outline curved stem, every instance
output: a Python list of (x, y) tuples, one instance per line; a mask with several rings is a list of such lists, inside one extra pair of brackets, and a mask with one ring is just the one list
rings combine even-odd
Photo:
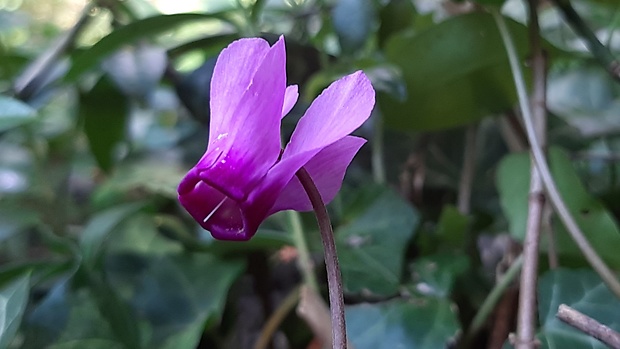
[(506, 49), (517, 92), (520, 107), (525, 125), (528, 141), (530, 145), (533, 158), (542, 180), (547, 194), (556, 212), (560, 218), (574, 241), (586, 259), (592, 267), (599, 275), (612, 292), (620, 299), (620, 283), (614, 274), (597, 253), (586, 238), (564, 202), (552, 176), (545, 155), (537, 138), (532, 116), (530, 110), (524, 81), (517, 53), (513, 42), (504, 19), (496, 10), (491, 11), (496, 22)]
[(344, 305), (343, 289), (334, 236), (329, 215), (320, 194), (308, 172), (302, 167), (296, 174), (308, 196), (312, 204), (318, 223), (323, 244), (327, 274), (332, 325), (333, 349), (347, 349), (347, 344)]
[(523, 255), (519, 255), (514, 261), (498, 283), (493, 288), (486, 298), (473, 319), (468, 332), (467, 338), (471, 340), (476, 333), (481, 329), (485, 322), (494, 310), (495, 306), (506, 289), (510, 286), (521, 270), (523, 263)]
[(299, 287), (297, 287), (291, 291), (278, 307), (275, 312), (271, 315), (261, 331), (260, 335), (254, 346), (254, 349), (264, 349), (268, 347), (270, 340), (280, 325), (298, 302), (300, 297), (300, 291)]

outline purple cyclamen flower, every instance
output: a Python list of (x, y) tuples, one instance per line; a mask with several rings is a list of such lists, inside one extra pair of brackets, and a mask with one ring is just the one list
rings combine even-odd
[(179, 201), (198, 223), (218, 240), (248, 240), (255, 234), (260, 224), (270, 215), (282, 210), (308, 211), (313, 207), (295, 174), (303, 166), (309, 173), (326, 203), (332, 200), (341, 186), (347, 166), (366, 140), (348, 135), (369, 118), (374, 104), (374, 91), (368, 79), (360, 70), (333, 83), (313, 102), (299, 122), (287, 146), (282, 151), (280, 135), (281, 119), (292, 109), (298, 98), (297, 85), (286, 86), (285, 40), (281, 37), (272, 47), (264, 40), (256, 38), (235, 41), (222, 51), (217, 61), (211, 83), (211, 123), (207, 150), (201, 159), (187, 174), (178, 187)]

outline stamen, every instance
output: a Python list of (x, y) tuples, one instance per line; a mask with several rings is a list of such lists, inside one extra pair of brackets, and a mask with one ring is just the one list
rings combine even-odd
[(206, 223), (217, 211), (224, 203), (227, 199), (226, 195), (213, 210), (204, 218), (203, 222)]

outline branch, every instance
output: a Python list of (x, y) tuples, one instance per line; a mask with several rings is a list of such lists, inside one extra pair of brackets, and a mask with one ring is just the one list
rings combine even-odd
[(341, 276), (334, 237), (330, 219), (322, 198), (311, 177), (305, 169), (301, 168), (296, 174), (307, 194), (312, 204), (318, 223), (324, 248), (329, 292), (329, 296), (332, 326), (333, 349), (346, 349), (347, 345), (343, 291)]
[(557, 318), (571, 326), (581, 331), (590, 336), (595, 338), (614, 349), (620, 349), (620, 333), (619, 333), (591, 318), (564, 304), (561, 304), (556, 315)]
[(529, 108), (525, 85), (518, 56), (513, 42), (503, 17), (496, 10), (490, 11), (494, 17), (498, 27), (507, 52), (518, 96), (520, 108), (522, 112), (523, 119), (526, 129), (527, 137), (530, 144), (533, 157), (548, 196), (556, 212), (574, 241), (592, 267), (599, 275), (614, 294), (620, 299), (620, 284), (615, 275), (604, 262), (590, 244), (579, 227), (571, 214), (562, 198), (552, 177), (550, 171), (545, 155), (537, 138), (532, 116)]
[[(517, 323), (516, 349), (536, 349), (537, 293), (537, 285), (541, 226), (545, 203), (544, 187), (538, 170), (532, 160), (530, 179), (530, 185), (528, 205), (528, 214), (523, 253), (524, 262), (520, 280), (519, 303)], [(530, 109), (532, 114), (534, 130), (534, 136), (543, 148), (546, 141), (546, 60), (541, 45), (537, 8), (537, 0), (528, 0), (529, 14), (529, 39), (532, 61), (533, 87)]]

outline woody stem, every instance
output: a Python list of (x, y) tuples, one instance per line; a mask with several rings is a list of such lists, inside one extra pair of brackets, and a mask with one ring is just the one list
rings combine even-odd
[(347, 345), (343, 291), (341, 275), (337, 254), (333, 231), (329, 215), (319, 192), (311, 177), (305, 169), (301, 168), (296, 174), (308, 196), (310, 200), (317, 219), (323, 244), (329, 292), (329, 297), (332, 325), (333, 349), (346, 349)]

